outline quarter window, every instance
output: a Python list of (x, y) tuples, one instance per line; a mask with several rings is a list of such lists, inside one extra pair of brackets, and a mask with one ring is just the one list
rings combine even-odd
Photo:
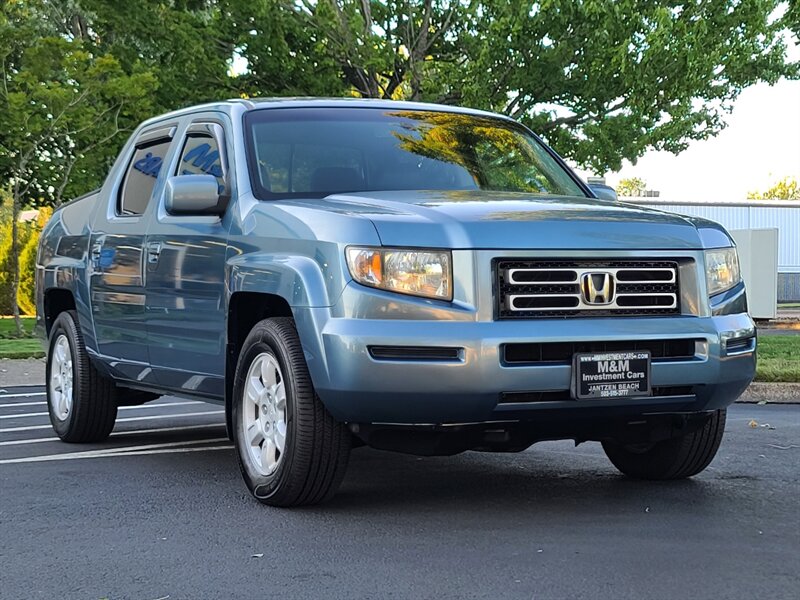
[(166, 139), (143, 146), (137, 147), (125, 176), (119, 197), (118, 214), (125, 216), (136, 216), (144, 213), (150, 200), (165, 157), (169, 148), (170, 140)]

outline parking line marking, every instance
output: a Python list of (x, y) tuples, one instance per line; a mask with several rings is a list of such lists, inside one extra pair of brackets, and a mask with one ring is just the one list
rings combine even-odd
[[(150, 420), (176, 418), (194, 416), (202, 416), (224, 414), (222, 409), (217, 411), (209, 411), (189, 413), (185, 413), (166, 415), (152, 415), (119, 419), (116, 420), (117, 423), (122, 422), (126, 422)], [(22, 431), (26, 431), (47, 429), (51, 429), (51, 424), (41, 425), (16, 427), (0, 429), (0, 433), (9, 433)]]
[[(189, 404), (207, 404), (206, 402), (200, 401), (186, 401), (167, 403), (155, 403), (155, 401), (139, 405), (131, 406), (123, 406), (119, 407), (119, 410), (127, 410), (145, 407), (174, 406)], [(36, 406), (46, 406), (47, 404), (46, 399), (34, 402), (25, 402), (4, 404), (0, 403), (0, 411), (4, 408), (11, 407)]]
[[(185, 401), (183, 402), (176, 402), (157, 404), (145, 404), (134, 406), (127, 406), (119, 407), (119, 410), (148, 409), (163, 407), (168, 407), (181, 406), (191, 404), (206, 404), (201, 401)], [(0, 415), (0, 420), (9, 419), (43, 416), (49, 416), (49, 412), (39, 412), (37, 413), (25, 413), (4, 415)]]
[[(141, 430), (133, 430), (117, 432), (112, 433), (109, 440), (113, 440), (118, 436), (138, 434), (146, 434), (166, 432), (182, 431), (198, 429), (213, 428), (220, 428), (225, 426), (216, 422), (211, 424), (192, 425), (170, 428), (157, 428)], [(0, 442), (0, 446), (8, 446), (61, 441), (59, 437), (47, 437), (45, 438), (40, 438), (24, 439), (5, 441)]]
[(214, 439), (198, 440), (140, 446), (135, 446), (58, 454), (0, 460), (0, 465), (68, 460), (88, 458), (114, 457), (155, 453), (164, 453), (164, 451), (182, 451), (212, 449), (228, 449), (233, 448), (232, 444), (226, 444), (222, 446), (211, 446), (207, 448), (186, 448), (185, 446), (209, 443), (228, 442), (227, 438), (216, 438)]
[(30, 393), (12, 394), (4, 395), (0, 395), (0, 400), (9, 398), (28, 397), (41, 396), (45, 396), (47, 392), (28, 392)]

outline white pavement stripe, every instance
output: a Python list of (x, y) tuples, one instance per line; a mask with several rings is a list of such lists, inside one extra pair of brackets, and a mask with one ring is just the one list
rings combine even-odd
[(26, 397), (45, 396), (47, 392), (27, 392), (29, 393), (10, 394), (6, 394), (0, 395), (0, 400), (11, 398)]
[[(113, 441), (117, 436), (121, 436), (137, 434), (165, 433), (179, 431), (212, 428), (220, 428), (225, 426), (219, 423), (212, 424), (192, 425), (169, 428), (158, 428), (139, 430), (134, 430), (115, 432), (111, 434), (109, 441)], [(40, 438), (24, 439), (5, 441), (0, 442), (0, 446), (9, 446), (62, 441), (57, 437), (48, 437), (46, 438)]]
[(225, 449), (232, 449), (233, 445), (227, 444), (219, 446), (197, 447), (185, 447), (204, 443), (215, 443), (228, 440), (225, 438), (218, 438), (216, 439), (201, 440), (189, 442), (179, 442), (167, 444), (158, 444), (143, 446), (134, 446), (122, 448), (49, 455), (32, 457), (28, 457), (0, 460), (0, 465), (11, 464), (43, 462), (92, 458), (115, 457), (137, 455), (182, 452)]
[(0, 403), (0, 410), (4, 408), (12, 407), (35, 406), (46, 406), (48, 402), (44, 399), (34, 402), (7, 403), (5, 404)]
[[(195, 404), (206, 404), (201, 401), (184, 401), (182, 402), (176, 402), (156, 404), (146, 404), (134, 406), (127, 406), (119, 407), (119, 410), (150, 409), (162, 407), (168, 407), (181, 406)], [(49, 416), (47, 412), (38, 412), (36, 413), (24, 413), (4, 415), (0, 415), (0, 420), (30, 417), (45, 416)]]
[[(224, 411), (219, 410), (217, 411), (210, 411), (164, 415), (150, 415), (146, 416), (117, 419), (116, 423), (148, 420), (167, 419), (195, 416), (200, 416), (224, 414)], [(50, 424), (46, 425), (41, 425), (16, 427), (0, 429), (0, 433), (10, 433), (14, 432), (47, 429), (51, 428)]]
[[(119, 410), (127, 410), (141, 408), (148, 408), (160, 406), (174, 406), (190, 404), (209, 404), (202, 401), (182, 401), (180, 402), (163, 403), (153, 402), (149, 402), (143, 405), (129, 406), (125, 406), (119, 407)], [(26, 402), (16, 403), (0, 404), (0, 410), (10, 407), (37, 406), (47, 406), (47, 400), (41, 400), (34, 402)]]

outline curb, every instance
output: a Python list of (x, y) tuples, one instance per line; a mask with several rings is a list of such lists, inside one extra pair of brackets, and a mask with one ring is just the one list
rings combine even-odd
[(736, 402), (739, 403), (757, 403), (780, 404), (800, 404), (800, 383), (771, 383), (755, 382), (750, 385)]

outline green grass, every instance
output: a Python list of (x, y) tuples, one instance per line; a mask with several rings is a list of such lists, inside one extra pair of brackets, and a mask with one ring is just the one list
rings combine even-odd
[[(13, 317), (0, 317), (0, 339), (5, 338), (11, 338), (16, 336), (16, 332), (15, 323)], [(28, 337), (32, 336), (33, 329), (35, 322), (35, 317), (21, 317), (23, 324), (23, 328)]]
[(19, 338), (16, 337), (16, 330), (14, 319), (9, 317), (0, 317), (0, 359), (5, 358), (9, 359), (26, 358), (36, 358), (44, 356), (43, 348), (39, 340), (33, 337), (33, 329), (36, 318), (30, 317), (21, 317), (25, 337)]
[(41, 342), (37, 339), (29, 338), (23, 339), (0, 339), (0, 359), (4, 358), (9, 359), (34, 358), (39, 358), (45, 356)]
[(800, 335), (760, 335), (758, 343), (758, 360), (756, 381), (765, 382), (800, 382)]

